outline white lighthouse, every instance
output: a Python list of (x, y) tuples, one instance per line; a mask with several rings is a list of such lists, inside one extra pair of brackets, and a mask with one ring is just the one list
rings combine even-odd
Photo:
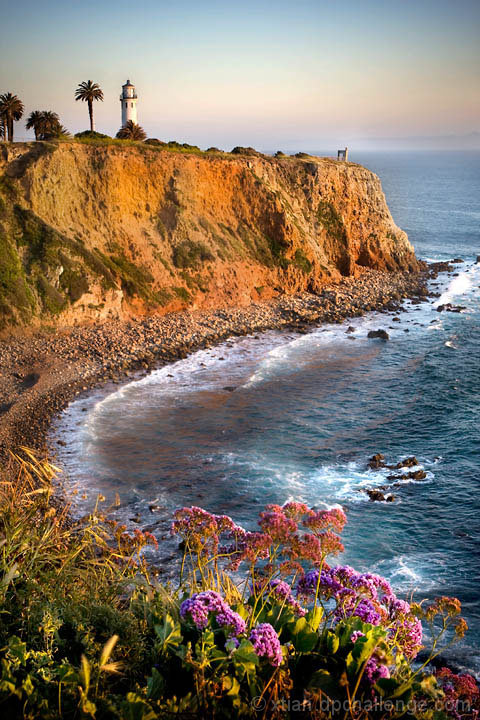
[(122, 121), (122, 128), (126, 125), (127, 121), (132, 120), (136, 125), (137, 121), (137, 96), (134, 85), (130, 83), (130, 80), (128, 80), (122, 87), (122, 93), (120, 97)]

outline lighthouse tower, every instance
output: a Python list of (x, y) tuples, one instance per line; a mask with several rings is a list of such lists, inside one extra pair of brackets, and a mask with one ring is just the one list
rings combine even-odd
[(126, 125), (127, 121), (130, 120), (137, 124), (137, 95), (135, 90), (135, 86), (130, 83), (130, 80), (128, 80), (122, 87), (122, 93), (120, 97), (122, 121), (122, 127)]

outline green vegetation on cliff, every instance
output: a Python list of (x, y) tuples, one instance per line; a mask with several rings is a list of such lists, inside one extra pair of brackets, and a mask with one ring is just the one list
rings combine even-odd
[(0, 275), (0, 329), (17, 323), (52, 324), (130, 317), (154, 310), (162, 311), (245, 302), (258, 297), (256, 287), (264, 287), (263, 299), (282, 293), (313, 291), (365, 267), (393, 270), (419, 269), (412, 247), (389, 215), (378, 179), (363, 167), (317, 158), (266, 157), (250, 148), (236, 148), (234, 153), (210, 152), (175, 142), (159, 145), (97, 137), (91, 133), (74, 141), (42, 142), (0, 146), (0, 252), (3, 260)]

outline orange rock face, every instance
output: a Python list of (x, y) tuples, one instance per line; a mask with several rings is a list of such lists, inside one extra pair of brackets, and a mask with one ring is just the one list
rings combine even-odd
[(319, 158), (273, 158), (216, 154), (187, 154), (144, 146), (90, 145), (71, 142), (55, 146), (16, 145), (0, 154), (0, 174), (9, 181), (1, 186), (7, 209), (2, 225), (8, 247), (18, 255), (30, 305), (27, 315), (7, 298), (13, 320), (36, 321), (47, 312), (60, 324), (169, 311), (189, 307), (211, 307), (247, 303), (285, 293), (313, 291), (344, 276), (360, 274), (365, 267), (392, 270), (416, 270), (418, 266), (411, 243), (391, 218), (378, 177), (359, 165)]

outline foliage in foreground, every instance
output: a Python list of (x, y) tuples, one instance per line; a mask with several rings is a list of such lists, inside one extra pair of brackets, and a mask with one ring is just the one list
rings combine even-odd
[[(246, 718), (379, 718), (472, 719), (478, 717), (479, 689), (473, 677), (455, 674), (445, 667), (433, 675), (426, 667), (438, 651), (441, 638), (451, 643), (466, 632), (458, 600), (442, 597), (429, 605), (408, 603), (396, 597), (387, 581), (378, 576), (331, 563), (330, 557), (343, 550), (339, 535), (346, 520), (342, 510), (315, 511), (298, 502), (268, 507), (260, 515), (258, 532), (247, 532), (225, 516), (216, 516), (194, 507), (176, 511), (172, 531), (182, 539), (183, 554), (178, 587), (165, 589), (152, 578), (142, 556), (146, 543), (157, 543), (149, 533), (131, 532), (104, 517), (98, 507), (80, 522), (71, 523), (67, 507), (56, 506), (51, 495), (55, 468), (26, 453), (25, 459), (17, 458), (18, 478), (0, 484), (0, 617), (0, 712), (4, 718), (125, 718), (149, 720), (157, 717)], [(433, 645), (428, 659), (422, 666), (414, 660), (422, 644), (422, 622), (429, 624)]]

